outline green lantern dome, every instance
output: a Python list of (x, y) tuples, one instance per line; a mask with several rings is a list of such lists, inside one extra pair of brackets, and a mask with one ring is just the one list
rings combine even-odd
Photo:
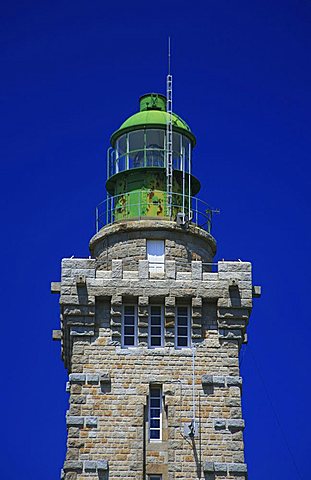
[[(141, 128), (166, 128), (170, 118), (169, 114), (166, 110), (166, 98), (164, 95), (153, 93), (147, 94), (140, 97), (140, 111), (131, 116), (123, 122), (119, 129), (111, 135), (111, 143), (114, 148), (115, 142), (118, 137), (123, 134)], [(193, 148), (195, 146), (196, 140), (189, 126), (181, 117), (174, 113), (172, 115), (172, 122), (173, 130), (183, 134), (190, 139)]]

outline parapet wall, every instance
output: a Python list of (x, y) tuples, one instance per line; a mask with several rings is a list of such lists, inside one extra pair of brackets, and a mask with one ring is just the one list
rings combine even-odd
[(112, 259), (123, 259), (124, 267), (130, 270), (137, 270), (139, 260), (146, 260), (146, 240), (150, 239), (154, 240), (159, 239), (165, 240), (165, 256), (166, 260), (175, 260), (178, 271), (190, 271), (191, 260), (200, 260), (206, 263), (211, 263), (216, 252), (216, 242), (212, 236), (204, 230), (193, 225), (186, 228), (179, 227), (176, 222), (147, 220), (138, 220), (140, 221), (122, 222), (117, 222), (102, 229), (90, 240), (90, 250), (92, 255), (97, 261), (97, 268), (102, 269), (111, 268)]

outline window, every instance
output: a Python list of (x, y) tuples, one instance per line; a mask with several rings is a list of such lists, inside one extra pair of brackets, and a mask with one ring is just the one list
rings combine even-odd
[(148, 480), (162, 480), (162, 475), (149, 475), (148, 478)]
[(128, 133), (129, 138), (130, 164), (130, 168), (135, 168), (144, 167), (145, 165), (144, 139), (145, 135), (143, 130), (136, 131)]
[(157, 440), (161, 440), (162, 416), (162, 391), (160, 386), (151, 386), (149, 394), (149, 413), (148, 417), (149, 423), (149, 440), (152, 441)]
[(176, 309), (175, 332), (175, 340), (176, 348), (182, 348), (190, 346), (190, 323), (189, 306), (177, 306)]
[(149, 340), (149, 347), (152, 348), (163, 347), (163, 307), (161, 306), (151, 305), (149, 308), (149, 330), (148, 334)]
[(122, 332), (122, 347), (133, 347), (137, 345), (137, 305), (123, 305)]
[(164, 142), (164, 130), (146, 129), (146, 156), (147, 166), (160, 167), (165, 167)]
[(149, 272), (164, 273), (164, 263), (165, 249), (165, 245), (164, 240), (147, 240), (147, 258), (149, 262)]

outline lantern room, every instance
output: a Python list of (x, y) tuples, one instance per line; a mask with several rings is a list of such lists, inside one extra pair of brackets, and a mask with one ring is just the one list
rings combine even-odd
[[(152, 93), (144, 95), (140, 98), (140, 111), (129, 117), (111, 137), (111, 144), (107, 153), (107, 178), (106, 187), (108, 195), (104, 203), (106, 212), (101, 208), (97, 213), (97, 229), (104, 223), (112, 223), (116, 221), (138, 219), (144, 217), (176, 220), (179, 214), (191, 221), (193, 214), (193, 196), (200, 191), (200, 182), (192, 173), (192, 153), (196, 140), (187, 123), (175, 113), (168, 113), (166, 108), (167, 98), (160, 94)], [(171, 146), (172, 169), (173, 173), (172, 178), (171, 209), (168, 215), (167, 172), (168, 144), (168, 125), (170, 121), (172, 129)]]
[[(159, 94), (148, 94), (140, 97), (140, 111), (126, 120), (116, 132), (112, 135), (111, 140), (112, 148), (109, 149), (108, 173), (108, 178), (120, 172), (136, 168), (142, 168), (159, 167), (166, 168), (166, 130), (169, 119), (169, 115), (166, 111), (166, 97)], [(172, 114), (173, 134), (173, 169), (191, 173), (191, 159), (192, 149), (195, 144), (195, 138), (186, 122), (174, 113)]]

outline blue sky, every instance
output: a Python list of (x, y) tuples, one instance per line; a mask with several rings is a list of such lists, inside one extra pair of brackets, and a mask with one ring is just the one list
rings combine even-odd
[(94, 234), (94, 207), (104, 198), (105, 157), (110, 135), (125, 118), (137, 110), (139, 96), (150, 91), (165, 92), (167, 36), (172, 36), (172, 72), (174, 76), (174, 109), (189, 123), (197, 138), (194, 160), (194, 171), (203, 183), (200, 197), (221, 210), (214, 223), (213, 233), (218, 242), (217, 258), (252, 260), (255, 284), (262, 285), (263, 295), (255, 304), (249, 327), (249, 345), (244, 349), (242, 362), (246, 452), (250, 479), (306, 479), (308, 471), (310, 418), (307, 409), (310, 403), (310, 320), (308, 311), (310, 254), (310, 215), (311, 3), (306, 0), (244, 0), (158, 2), (49, 1), (10, 1), (1, 7), (1, 75), (0, 79), (1, 125), (2, 304), (2, 422), (0, 475), (7, 480), (59, 478), (65, 450), (66, 373), (60, 359), (59, 344), (51, 341), (51, 331), (59, 325), (58, 297), (49, 294), (49, 282), (60, 278), (60, 259), (67, 256), (88, 256), (88, 240)]

